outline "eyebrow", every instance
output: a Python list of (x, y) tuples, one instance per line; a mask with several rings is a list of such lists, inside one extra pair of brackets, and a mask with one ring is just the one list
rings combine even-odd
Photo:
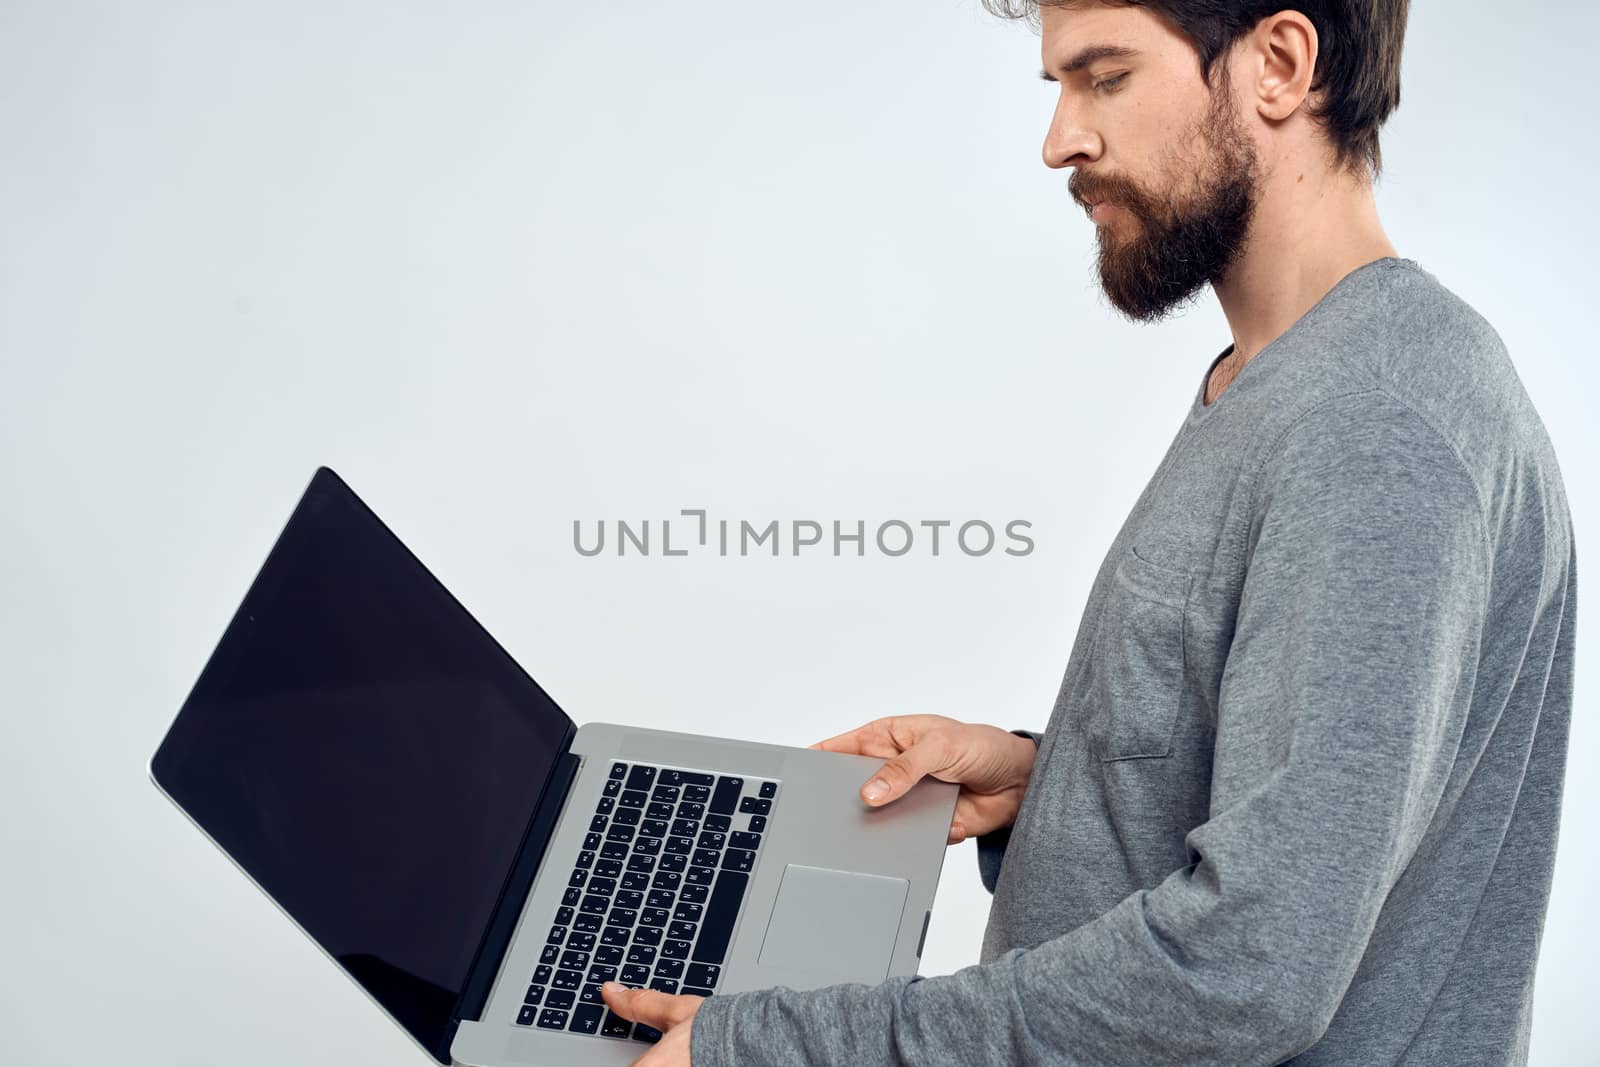
[[(1102, 44), (1088, 47), (1079, 52), (1071, 59), (1059, 65), (1056, 69), (1058, 74), (1071, 75), (1100, 59), (1129, 59), (1140, 55), (1136, 49), (1118, 45)], [(1054, 82), (1059, 79), (1041, 68), (1039, 76), (1043, 81)]]

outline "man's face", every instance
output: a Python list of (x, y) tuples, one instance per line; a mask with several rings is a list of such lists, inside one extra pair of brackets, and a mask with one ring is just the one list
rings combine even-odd
[[(1197, 54), (1182, 36), (1144, 8), (1090, 6), (1041, 8), (1043, 69), (1060, 83), (1060, 95), (1044, 148), (1045, 163), (1053, 168), (1076, 167), (1068, 191), (1083, 206), (1106, 200), (1113, 206), (1097, 221), (1098, 269), (1102, 288), (1113, 305), (1130, 319), (1153, 322), (1191, 301), (1206, 284), (1223, 279), (1245, 245), (1258, 192), (1259, 158), (1254, 142), (1239, 120), (1231, 85), (1221, 63), (1215, 75), (1220, 86), (1213, 96), (1200, 75)], [(1098, 58), (1072, 73), (1058, 69), (1089, 47), (1112, 44), (1136, 50), (1132, 56)]]

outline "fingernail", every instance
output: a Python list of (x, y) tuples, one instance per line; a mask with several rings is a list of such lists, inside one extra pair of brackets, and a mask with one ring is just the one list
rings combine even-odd
[(612, 981), (607, 981), (602, 984), (602, 990), (609, 990), (615, 992), (623, 990), (625, 987), (620, 982)]
[(872, 779), (864, 788), (864, 796), (870, 801), (874, 801), (880, 799), (887, 794), (889, 787), (887, 783), (881, 779)]

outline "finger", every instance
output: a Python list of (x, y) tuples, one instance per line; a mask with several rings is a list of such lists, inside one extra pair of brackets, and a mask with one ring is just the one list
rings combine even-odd
[(887, 733), (882, 724), (882, 720), (875, 720), (862, 726), (822, 740), (809, 747), (829, 751), (861, 754), (861, 744), (866, 743), (883, 744), (888, 740)]
[(861, 795), (870, 804), (881, 806), (904, 794), (923, 777), (946, 768), (952, 759), (949, 737), (943, 733), (934, 731), (899, 755), (887, 761), (862, 788)]
[(640, 1022), (660, 1030), (665, 1030), (693, 1014), (696, 998), (668, 994), (655, 990), (631, 988), (615, 982), (606, 982), (601, 986), (602, 997), (606, 1004), (619, 1015), (634, 1022)]

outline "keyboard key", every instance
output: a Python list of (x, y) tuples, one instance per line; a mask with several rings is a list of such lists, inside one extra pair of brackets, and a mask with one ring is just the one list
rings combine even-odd
[[(606, 964), (597, 964), (591, 967), (587, 979), (590, 988), (598, 989), (603, 982), (615, 980), (620, 961), (616, 963)], [(621, 952), (620, 948), (612, 951)]]
[(677, 874), (682, 872), (687, 866), (688, 855), (672, 853), (669, 848), (660, 858), (659, 871)]
[(664, 942), (661, 948), (661, 957), (676, 959), (685, 959), (689, 956), (690, 944), (685, 941), (668, 939)]
[(700, 834), (697, 843), (697, 848), (719, 850), (723, 848), (726, 843), (726, 834), (707, 830)]
[(623, 950), (620, 946), (603, 945), (594, 951), (595, 966), (591, 967), (591, 975), (602, 966), (616, 967), (622, 962)]
[(624, 860), (629, 852), (628, 844), (612, 841), (604, 843), (600, 850), (601, 859)]
[(603, 1005), (593, 1005), (585, 1004), (578, 1007), (572, 1012), (571, 1032), (587, 1034), (593, 1034), (597, 1032), (605, 1010)]
[(710, 811), (719, 814), (728, 815), (733, 813), (743, 785), (743, 778), (723, 776), (718, 779), (715, 791), (710, 802)]
[(622, 968), (620, 981), (626, 984), (632, 984), (636, 986), (642, 986), (648, 978), (650, 968), (638, 965), (626, 965)]
[(588, 876), (588, 871), (582, 868), (577, 868), (569, 876), (569, 886), (582, 887), (586, 881)]
[(658, 783), (650, 795), (653, 802), (665, 803), (669, 806), (677, 801), (679, 794), (679, 790), (670, 784), (663, 784), (658, 778)]
[(739, 832), (735, 831), (729, 835), (728, 842), (729, 847), (748, 850), (753, 850), (757, 848), (761, 839), (760, 834)]
[(600, 878), (614, 879), (622, 874), (622, 861), (626, 859), (628, 845), (624, 843), (613, 842), (610, 844), (618, 846), (623, 854), (613, 859), (605, 859), (597, 861), (593, 873)]
[(714, 988), (720, 973), (720, 967), (701, 963), (690, 963), (684, 977), (684, 984), (709, 989)]
[(715, 776), (707, 773), (680, 771), (681, 781), (686, 785), (705, 787), (712, 786), (715, 780)]
[(667, 837), (668, 823), (664, 820), (646, 818), (640, 823), (638, 829), (641, 836), (655, 838), (659, 848), (659, 839)]
[(627, 768), (625, 764), (620, 762), (616, 762), (611, 766), (609, 777), (612, 779), (620, 779), (625, 777), (627, 773)]
[(630, 947), (626, 958), (628, 963), (634, 964), (647, 965), (654, 963), (657, 950), (648, 946), (635, 944)]
[[(667, 836), (664, 852), (668, 854), (685, 855), (691, 852), (694, 847), (694, 837), (689, 835), (681, 836)], [(675, 829), (683, 824), (675, 824)]]
[(545, 992), (545, 986), (538, 984), (530, 985), (525, 995), (525, 1003), (531, 1005), (538, 1005)]
[(541, 964), (553, 965), (559, 957), (559, 947), (552, 945), (546, 945), (541, 953), (540, 960)]
[(608, 1010), (600, 1031), (602, 1035), (613, 1037), (628, 1037), (633, 1024), (629, 1021)]
[(665, 926), (669, 919), (669, 911), (664, 908), (646, 908), (641, 913), (639, 922), (641, 926), (656, 927)]
[(691, 859), (691, 864), (696, 866), (713, 867), (717, 866), (720, 861), (721, 857), (718, 851), (706, 848), (697, 848)]
[(580, 951), (568, 950), (561, 955), (560, 967), (580, 971), (588, 966), (590, 959), (589, 953)]
[(545, 1007), (565, 1010), (571, 1008), (576, 994), (569, 990), (556, 990), (552, 989), (545, 1000)]
[(674, 894), (669, 891), (661, 889), (651, 889), (648, 895), (648, 906), (655, 908), (666, 908), (672, 906), (676, 898)]
[(561, 969), (556, 971), (551, 983), (552, 989), (569, 990), (576, 990), (581, 983), (582, 975), (580, 971)]
[(627, 863), (628, 870), (638, 872), (648, 872), (652, 870), (656, 861), (655, 857), (644, 854), (634, 854)]
[(762, 816), (752, 815), (749, 821), (749, 831), (754, 834), (758, 834), (764, 832), (766, 825), (766, 817)]
[(700, 820), (705, 814), (703, 803), (684, 802), (679, 804), (676, 810), (676, 817), (690, 822)]
[(606, 782), (603, 788), (603, 795), (610, 798), (615, 798), (620, 793), (622, 784), (621, 781), (612, 779)]
[(702, 919), (702, 906), (696, 903), (684, 902), (679, 902), (673, 913), (673, 918), (682, 922), (697, 923)]
[(654, 973), (659, 977), (678, 979), (682, 977), (685, 965), (684, 960), (680, 958), (676, 959), (663, 957), (656, 962)]
[(673, 816), (674, 808), (672, 803), (653, 801), (646, 808), (646, 815), (653, 819), (669, 819)]
[(709, 891), (708, 887), (704, 885), (684, 885), (679, 893), (679, 900), (702, 904), (706, 901)]
[(626, 946), (631, 939), (629, 929), (615, 926), (607, 926), (601, 936), (602, 945), (617, 946)]
[(712, 868), (705, 866), (691, 866), (686, 876), (686, 882), (693, 884), (701, 884), (710, 885), (714, 877), (714, 872)]
[(714, 814), (706, 817), (703, 822), (704, 829), (720, 832), (728, 832), (731, 828), (731, 816)]
[(754, 853), (745, 850), (735, 849), (729, 849), (724, 855), (722, 865), (723, 870), (731, 870), (748, 873), (752, 869), (754, 860)]
[(600, 832), (604, 830), (608, 824), (609, 820), (605, 815), (597, 814), (592, 817), (590, 828), (590, 832)]
[(606, 897), (597, 895), (585, 895), (579, 909), (583, 912), (593, 914), (602, 914), (610, 909), (610, 902)]
[(601, 984), (612, 977), (598, 978), (592, 970), (589, 976), (589, 983), (583, 986), (578, 996), (579, 1002), (583, 1004), (604, 1004), (601, 988)]
[(643, 925), (644, 917), (641, 913), (641, 925), (634, 930), (634, 943), (657, 947), (662, 939), (663, 926)]
[(573, 921), (572, 926), (573, 931), (588, 933), (598, 933), (603, 923), (599, 914), (584, 913), (576, 916)]
[(521, 1008), (517, 1018), (517, 1023), (524, 1026), (533, 1024), (537, 1016), (537, 1008), (530, 1005), (526, 1005)]
[(624, 890), (616, 893), (613, 898), (614, 906), (624, 908), (636, 910), (642, 906), (644, 897), (642, 891)]
[(540, 1012), (537, 1024), (540, 1028), (561, 1030), (565, 1028), (568, 1018), (568, 1011), (546, 1009)]
[(713, 995), (713, 991), (709, 989), (685, 985), (680, 988), (680, 995), (693, 995), (703, 997), (709, 997)]
[(769, 814), (772, 802), (770, 799), (761, 799), (750, 797), (744, 797), (740, 802), (738, 810), (742, 813), (749, 813), (764, 816)]
[(768, 781), (761, 784), (758, 795), (762, 798), (772, 798), (776, 795), (777, 783)]
[[(590, 951), (594, 946), (595, 935), (591, 933), (572, 933), (567, 940), (567, 948), (583, 951)], [(689, 905), (680, 904), (680, 908)]]
[[(701, 963), (722, 963), (743, 896), (749, 881), (749, 874), (724, 869), (718, 876), (706, 909), (706, 916), (701, 928), (701, 934), (695, 945), (693, 959)], [(689, 984), (700, 985), (704, 983), (692, 982)]]
[(662, 1036), (661, 1031), (638, 1022), (635, 1027), (632, 1039), (654, 1044), (659, 1041)]
[[(677, 888), (681, 879), (681, 874), (676, 870), (672, 869), (668, 862), (674, 857), (663, 857), (659, 868), (655, 875), (651, 885), (656, 888), (672, 890)], [(675, 857), (681, 861), (685, 857)]]
[(613, 893), (616, 883), (613, 877), (603, 877), (597, 876), (590, 879), (588, 891), (591, 895), (610, 897)]
[(710, 789), (704, 786), (694, 785), (686, 785), (682, 792), (682, 800), (687, 802), (702, 803), (707, 802), (710, 796)]
[(667, 932), (668, 937), (685, 941), (692, 941), (696, 930), (696, 924), (682, 921), (672, 921), (668, 927)]
[(635, 765), (628, 776), (626, 786), (627, 790), (642, 791), (648, 791), (651, 787), (658, 772), (655, 767), (644, 765)]
[(595, 851), (585, 850), (580, 852), (576, 865), (577, 869), (587, 870), (591, 868), (596, 859), (596, 855)]
[(596, 813), (600, 815), (609, 815), (613, 813), (614, 801), (611, 797), (602, 797), (597, 804)]
[(549, 982), (552, 972), (552, 967), (545, 965), (539, 965), (536, 968), (532, 981), (536, 984), (542, 985)]
[(606, 921), (613, 926), (632, 928), (637, 922), (637, 914), (636, 910), (618, 908), (613, 907)]
[(587, 834), (582, 848), (587, 851), (595, 851), (600, 848), (603, 840), (599, 834), (592, 831)]
[(554, 945), (559, 945), (564, 941), (567, 931), (567, 927), (560, 925), (554, 925), (551, 929), (547, 938), (547, 944)]
[(651, 989), (670, 994), (676, 994), (678, 990), (678, 982), (674, 980), (658, 976), (652, 979), (649, 985)]
[(631, 842), (634, 835), (634, 828), (631, 826), (619, 824), (611, 826), (606, 835), (608, 840), (626, 842)]
[(612, 823), (616, 825), (636, 827), (642, 818), (641, 808), (621, 808), (612, 816)]

